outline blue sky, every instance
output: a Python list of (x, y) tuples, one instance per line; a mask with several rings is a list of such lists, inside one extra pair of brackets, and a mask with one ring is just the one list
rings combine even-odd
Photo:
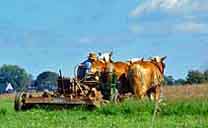
[(167, 65), (166, 71), (166, 75), (172, 75), (176, 78), (184, 77), (189, 69), (198, 69), (202, 70), (208, 67), (208, 58), (207, 54), (208, 48), (208, 13), (208, 1), (204, 0), (115, 0), (55, 0), (9, 0), (1, 2), (0, 7), (0, 65), (7, 64), (16, 64), (23, 67), (35, 76), (39, 73), (46, 70), (58, 71), (59, 69), (63, 70), (64, 75), (71, 76), (73, 75), (74, 66), (84, 59), (90, 51), (100, 52), (114, 51), (113, 60), (125, 60), (136, 57), (147, 57), (161, 55), (165, 55), (168, 57), (166, 61)]

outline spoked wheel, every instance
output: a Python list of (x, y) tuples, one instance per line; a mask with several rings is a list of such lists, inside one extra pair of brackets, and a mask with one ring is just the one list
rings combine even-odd
[(24, 104), (24, 100), (25, 96), (26, 96), (24, 92), (18, 92), (15, 97), (15, 101), (14, 106), (15, 110), (18, 111), (23, 110)]

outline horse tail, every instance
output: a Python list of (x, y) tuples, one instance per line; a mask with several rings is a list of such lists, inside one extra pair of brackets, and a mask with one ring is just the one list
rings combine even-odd
[(142, 86), (144, 86), (145, 85), (144, 74), (142, 70), (142, 67), (138, 64), (132, 65), (134, 67), (130, 68), (132, 67), (129, 68), (128, 77), (129, 78), (131, 79), (136, 76), (140, 76)]
[(134, 91), (134, 95), (135, 93), (136, 95), (141, 96), (141, 91), (143, 91), (142, 87), (143, 89), (145, 86), (145, 80), (144, 76), (145, 76), (142, 70), (142, 68), (139, 64), (135, 64), (133, 65), (129, 68), (128, 77), (129, 82), (131, 87)]

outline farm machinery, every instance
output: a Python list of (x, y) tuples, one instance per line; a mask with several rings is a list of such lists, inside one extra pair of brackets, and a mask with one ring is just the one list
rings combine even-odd
[(38, 105), (52, 105), (71, 106), (84, 105), (89, 106), (98, 107), (107, 102), (112, 101), (116, 102), (118, 99), (118, 92), (116, 88), (118, 82), (117, 81), (115, 74), (112, 72), (99, 73), (91, 74), (89, 73), (82, 79), (81, 80), (76, 77), (74, 78), (66, 78), (62, 76), (61, 72), (60, 70), (58, 81), (57, 79), (58, 87), (55, 91), (49, 92), (50, 91), (45, 91), (37, 93), (32, 93), (27, 91), (23, 91), (19, 92), (16, 94), (14, 106), (15, 110), (22, 110), (30, 108), (33, 106)]

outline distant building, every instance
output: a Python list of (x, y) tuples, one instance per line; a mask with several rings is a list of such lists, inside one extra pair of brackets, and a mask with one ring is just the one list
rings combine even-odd
[(12, 83), (7, 83), (5, 90), (5, 92), (10, 93), (14, 91), (14, 89), (11, 84)]

